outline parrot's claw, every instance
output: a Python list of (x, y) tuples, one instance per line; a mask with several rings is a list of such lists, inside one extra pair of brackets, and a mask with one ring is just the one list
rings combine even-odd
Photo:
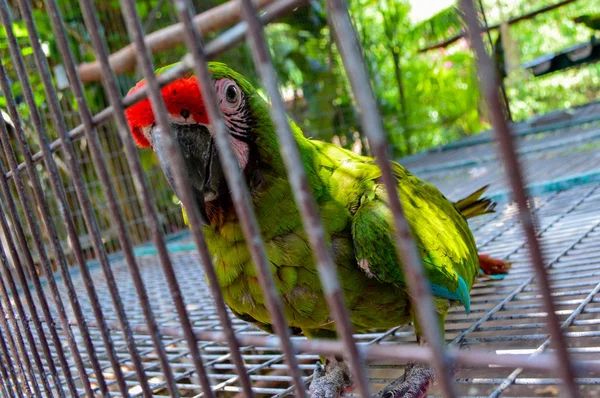
[(326, 367), (319, 361), (316, 364), (309, 390), (312, 398), (335, 398), (339, 397), (342, 390), (351, 385), (349, 369), (348, 368), (344, 361), (328, 360)]
[(404, 375), (396, 380), (376, 394), (373, 398), (423, 398), (427, 396), (427, 392), (433, 384), (435, 377), (434, 372), (431, 367), (424, 365), (420, 365), (409, 363), (406, 368)]

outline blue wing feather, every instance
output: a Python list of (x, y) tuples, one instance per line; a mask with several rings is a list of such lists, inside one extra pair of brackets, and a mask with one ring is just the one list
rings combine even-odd
[(470, 296), (467, 284), (461, 276), (457, 274), (458, 278), (458, 287), (455, 292), (451, 292), (447, 287), (441, 286), (430, 282), (431, 289), (434, 296), (445, 298), (452, 300), (459, 301), (464, 305), (466, 314), (468, 315), (470, 311)]

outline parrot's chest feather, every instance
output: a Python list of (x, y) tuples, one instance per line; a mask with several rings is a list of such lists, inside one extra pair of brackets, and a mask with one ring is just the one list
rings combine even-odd
[[(307, 239), (300, 225), (298, 227), (277, 235), (265, 238), (264, 242), (270, 269), (279, 295), (283, 298), (284, 312), (292, 325), (319, 324), (327, 320), (328, 315), (321, 290), (316, 268)], [(255, 267), (248, 248), (242, 236), (238, 237), (231, 232), (239, 230), (239, 225), (224, 225), (219, 231), (213, 230), (206, 234), (209, 247), (212, 253), (218, 279), (226, 302), (236, 314), (248, 317), (248, 321), (256, 321), (267, 324), (270, 318)]]

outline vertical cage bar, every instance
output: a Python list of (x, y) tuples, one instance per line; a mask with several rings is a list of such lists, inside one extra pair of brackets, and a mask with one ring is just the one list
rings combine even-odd
[[(31, 153), (14, 104), (9, 100), (9, 110), (15, 124), (18, 145), (25, 159), (26, 166), (41, 215), (42, 222), (49, 234), (55, 259), (64, 281), (81, 336), (96, 376), (97, 382), (103, 395), (109, 395), (105, 380), (89, 332), (68, 268), (66, 257), (63, 251), (52, 220), (50, 216), (50, 211), (31, 157)], [(6, 30), (11, 55), (30, 113), (40, 144), (43, 149), (44, 163), (49, 174), (52, 190), (59, 200), (61, 216), (65, 219), (70, 239), (79, 261), (85, 266), (85, 261), (70, 214), (56, 165), (48, 149), (48, 144), (44, 138), (44, 129), (39, 112), (36, 106), (32, 90), (20, 49), (11, 28)], [(64, 305), (39, 233), (33, 232), (38, 226), (34, 220), (23, 197), (22, 196), (26, 217), (34, 238), (54, 303), (72, 355), (81, 378), (84, 389), (90, 397), (94, 395), (81, 355), (68, 321)], [(0, 16), (5, 27), (13, 27), (6, 0), (1, 0), (0, 5)], [(8, 93), (10, 89), (6, 81), (5, 71), (0, 67), (0, 73), (4, 92)], [(31, 23), (26, 20), (27, 28), (30, 36), (37, 36)], [(13, 153), (7, 155), (10, 163), (15, 165), (13, 172), (16, 168), (16, 160)], [(32, 47), (34, 52), (42, 53), (41, 47), (37, 41)], [(14, 175), (18, 187), (23, 181), (19, 182), (20, 175)], [(4, 145), (6, 152), (11, 140), (7, 140)], [(21, 188), (18, 193), (21, 197)]]
[(437, 316), (433, 299), (416, 246), (413, 241), (396, 186), (397, 182), (393, 176), (387, 151), (386, 137), (366, 68), (361, 55), (360, 43), (352, 24), (345, 0), (327, 0), (328, 17), (347, 73), (360, 110), (361, 123), (368, 137), (370, 146), (382, 172), (382, 178), (387, 190), (396, 231), (394, 235), (399, 257), (401, 259), (411, 297), (411, 303), (416, 309), (427, 343), (432, 349), (433, 365), (442, 390), (445, 396), (451, 397), (456, 396), (451, 369), (453, 364), (445, 350), (442, 336), (443, 326)]
[[(103, 82), (113, 109), (121, 139), (125, 147), (128, 163), (132, 171), (137, 192), (144, 188), (148, 196), (138, 195), (143, 200), (149, 200), (149, 190), (144, 180), (140, 162), (130, 137), (128, 137), (127, 126), (124, 116), (119, 90), (114, 76), (109, 66), (106, 45), (100, 34), (100, 26), (95, 8), (92, 2), (88, 0), (79, 0), (85, 23), (88, 29), (93, 46), (102, 66)], [(122, 248), (133, 280), (146, 322), (149, 326), (151, 338), (154, 347), (169, 390), (172, 396), (178, 397), (179, 395), (176, 387), (173, 373), (169, 363), (158, 326), (149, 302), (149, 297), (135, 258), (130, 237), (125, 224), (123, 222), (122, 211), (117, 204), (112, 185), (108, 179), (108, 184), (113, 194), (109, 195), (108, 199), (112, 209), (116, 210), (116, 218)], [(143, 395), (150, 397), (153, 393), (146, 390)], [(159, 229), (158, 225), (147, 224), (154, 229)]]
[[(120, 298), (108, 260), (100, 232), (82, 176), (68, 133), (58, 98), (53, 86), (48, 64), (41, 51), (40, 43), (29, 3), (25, 1), (18, 1), (22, 14), (30, 34), (30, 39), (38, 69), (42, 78), (53, 122), (61, 140), (64, 157), (70, 169), (77, 197), (89, 232), (92, 237), (92, 244), (98, 259), (101, 264), (116, 307), (116, 311), (121, 320), (125, 318)], [(70, 238), (74, 245), (76, 257), (97, 324), (111, 365), (120, 390), (124, 397), (128, 394), (128, 388), (105, 320), (93, 282), (80, 248), (76, 232), (72, 226), (72, 221), (67, 214), (66, 218)], [(56, 31), (57, 40), (64, 60), (71, 57), (64, 40), (64, 31), (62, 36)], [(51, 4), (47, 4), (47, 9), (55, 26), (61, 23), (57, 8)], [(51, 158), (48, 148), (48, 140), (43, 131), (39, 131), (40, 141), (44, 143), (41, 147), (45, 157)], [(136, 368), (144, 369), (134, 346), (130, 348), (133, 363)], [(83, 100), (83, 92), (76, 93), (77, 101)], [(96, 139), (89, 140), (90, 146), (99, 144)], [(125, 334), (126, 341), (133, 343), (133, 339), (129, 340), (130, 335)], [(142, 370), (140, 381), (145, 376)], [(62, 196), (63, 206), (67, 205)], [(125, 326), (123, 330), (129, 330)]]
[(8, 374), (4, 365), (3, 361), (0, 361), (0, 386), (2, 390), (2, 395), (11, 398), (15, 397), (14, 392), (10, 383)]
[[(51, 356), (49, 346), (38, 315), (25, 275), (9, 230), (4, 211), (3, 206), (0, 206), (0, 223), (11, 257), (14, 262), (14, 267), (19, 278), (19, 281), (23, 289), (22, 292), (30, 312), (30, 318), (26, 314), (21, 299), (21, 295), (17, 288), (13, 278), (13, 274), (7, 261), (5, 252), (2, 250), (2, 260), (0, 263), (4, 274), (2, 279), (7, 281), (11, 291), (10, 297), (13, 297), (16, 309), (22, 325), (21, 331), (25, 334), (41, 381), (48, 396), (52, 396), (51, 389), (39, 353), (37, 345), (29, 324), (29, 319), (33, 321), (37, 334), (37, 338), (42, 347), (42, 351), (47, 361), (48, 368), (55, 383), (57, 379), (55, 365)], [(7, 181), (5, 177), (4, 168), (0, 161), (0, 182), (2, 203), (7, 207), (9, 211), (16, 211), (13, 203), (8, 203), (6, 192), (9, 192)], [(18, 333), (19, 329), (17, 322), (13, 315), (12, 321), (14, 330)], [(5, 130), (5, 125), (0, 122), (0, 130)], [(26, 355), (27, 351), (23, 344), (22, 349)], [(4, 300), (8, 300), (9, 295), (6, 295)]]
[[(201, 361), (200, 355), (187, 313), (162, 234), (158, 221), (156, 210), (135, 146), (130, 135), (116, 81), (108, 62), (108, 56), (105, 44), (99, 33), (99, 24), (93, 3), (89, 0), (80, 0), (86, 23), (89, 29), (93, 45), (102, 67), (103, 79), (124, 146), (129, 164), (132, 170), (137, 193), (144, 205), (146, 222), (153, 235), (159, 254), (161, 264), (167, 278), (170, 291), (185, 333), (195, 367), (204, 389), (204, 394), (212, 397), (212, 390)], [(144, 290), (144, 295), (140, 297), (140, 301), (148, 316), (148, 321), (151, 333), (166, 380), (168, 388), (173, 396), (178, 396), (177, 387), (166, 354), (160, 340), (160, 333), (157, 325), (153, 318), (147, 295)], [(134, 20), (140, 25), (137, 16), (133, 13)], [(129, 6), (123, 2), (124, 9)], [(128, 29), (133, 30), (133, 27), (128, 25)]]
[[(0, 303), (0, 317), (2, 317), (1, 325), (6, 332), (8, 343), (13, 354), (13, 358), (18, 361), (18, 368), (19, 374), (24, 384), (23, 392), (27, 395), (32, 395), (32, 385), (34, 393), (38, 396), (42, 396), (29, 357), (25, 348), (23, 338), (18, 328), (14, 318), (14, 313), (2, 275), (0, 274), (0, 293), (3, 298), (2, 303)], [(27, 368), (29, 376), (31, 380), (31, 385), (27, 383), (23, 364)], [(6, 261), (6, 257), (3, 249), (0, 244), (0, 253), (1, 261)], [(13, 322), (13, 333), (11, 333), (8, 318)], [(15, 345), (15, 335), (18, 342)]]
[[(3, 381), (11, 384), (13, 388), (9, 388), (9, 390), (18, 392), (18, 396), (22, 397), (24, 392), (29, 396), (31, 393), (21, 366), (17, 367), (21, 380), (16, 376), (14, 363), (15, 361), (20, 365), (17, 353), (14, 347), (14, 341), (10, 345), (15, 355), (11, 357), (6, 341), (6, 336), (11, 336), (7, 323), (4, 310), (0, 304), (0, 314), (1, 318), (0, 325), (0, 351), (3, 358), (0, 358), (1, 370)], [(9, 378), (13, 381), (10, 383)]]
[[(242, 390), (247, 397), (253, 397), (254, 395), (249, 375), (246, 370), (234, 329), (226, 308), (212, 259), (207, 246), (197, 208), (194, 202), (190, 203), (191, 195), (189, 191), (184, 194), (186, 202), (185, 206), (194, 240), (200, 254), (201, 260), (208, 278), (212, 296), (226, 337), (230, 353), (237, 372)], [(175, 0), (175, 6), (180, 20), (183, 25), (185, 42), (195, 61), (195, 71), (207, 108), (208, 117), (212, 120), (219, 120), (220, 115), (217, 108), (212, 81), (207, 71), (205, 55), (203, 51), (203, 40), (192, 21), (192, 5), (186, 0)], [(220, 129), (225, 125), (218, 122)]]
[[(109, 207), (121, 246), (125, 253), (127, 262), (131, 265), (131, 244), (127, 234), (127, 228), (123, 221), (122, 212), (118, 204), (107, 166), (93, 121), (91, 112), (84, 93), (83, 87), (76, 71), (75, 62), (69, 48), (61, 13), (56, 0), (47, 0), (46, 4), (56, 36), (58, 48), (62, 58), (69, 81), (78, 105), (85, 136), (87, 138), (90, 152), (95, 169), (108, 202)], [(89, 199), (85, 193), (85, 188), (78, 169), (73, 167), (76, 190), (82, 191), (80, 201), (86, 223), (91, 234), (94, 247), (105, 277), (107, 285), (132, 363), (138, 378), (143, 393), (146, 397), (152, 394), (140, 356), (136, 346), (133, 333), (125, 312), (121, 298), (112, 269), (102, 242), (100, 231)], [(68, 133), (60, 127), (59, 132), (63, 141), (63, 146), (70, 138)], [(71, 145), (66, 145), (66, 150), (72, 151)], [(109, 328), (105, 323), (100, 329)]]
[[(139, 179), (143, 181), (138, 192), (146, 209), (146, 217), (158, 251), (160, 262), (166, 277), (167, 281), (185, 339), (188, 345), (193, 363), (202, 388), (205, 395), (210, 397), (214, 395), (200, 353), (197, 339), (193, 332), (191, 323), (185, 304), (162, 233), (159, 227), (156, 207), (152, 201), (152, 196), (147, 187), (145, 176), (140, 174)], [(140, 65), (149, 90), (149, 97), (154, 113), (159, 125), (167, 132), (169, 126), (165, 123), (167, 113), (154, 72), (151, 56), (144, 40), (144, 34), (134, 0), (120, 0), (129, 36), (136, 50), (137, 61)], [(131, 137), (124, 123), (122, 132), (127, 134), (128, 144), (133, 145)], [(173, 150), (167, 155), (172, 158)], [(124, 121), (124, 113), (119, 116)], [(132, 155), (138, 160), (138, 154)], [(176, 171), (183, 170), (182, 166)]]
[(519, 209), (519, 217), (525, 233), (531, 259), (536, 276), (537, 283), (543, 298), (543, 305), (548, 318), (547, 327), (556, 348), (556, 353), (559, 359), (560, 373), (564, 383), (566, 395), (573, 397), (579, 397), (579, 392), (575, 381), (571, 360), (567, 350), (565, 337), (562, 332), (551, 293), (549, 278), (545, 270), (541, 247), (535, 231), (536, 219), (529, 206), (529, 200), (524, 185), (524, 178), (512, 138), (511, 130), (505, 116), (505, 106), (499, 94), (499, 78), (491, 58), (485, 49), (481, 34), (481, 28), (474, 5), (472, 0), (461, 0), (460, 4), (467, 28), (467, 34), (477, 60), (477, 67), (482, 93), (486, 99), (489, 109), (489, 115), (497, 139), (499, 143), (498, 152), (503, 161), (515, 200)]
[[(246, 183), (232, 150), (228, 132), (219, 108), (213, 82), (208, 69), (202, 36), (193, 25), (191, 12), (192, 6), (188, 1), (176, 1), (176, 7), (184, 27), (186, 45), (191, 53), (195, 73), (202, 92), (208, 116), (216, 130), (216, 142), (224, 172), (232, 192), (232, 197), (236, 211), (240, 220), (252, 258), (258, 271), (259, 280), (267, 302), (267, 306), (274, 324), (274, 328), (281, 340), (286, 362), (295, 385), (297, 395), (301, 397), (305, 396), (305, 391), (297, 359), (293, 348), (280, 301), (276, 291), (270, 269), (266, 264), (266, 254), (255, 217), (250, 202)], [(185, 205), (186, 209), (193, 205), (196, 214), (195, 204), (189, 201)], [(258, 240), (261, 241), (254, 244), (249, 244)], [(221, 296), (220, 290), (217, 295)]]
[(263, 26), (258, 17), (254, 6), (250, 0), (241, 0), (241, 6), (244, 19), (248, 25), (247, 39), (263, 83), (271, 101), (271, 117), (275, 124), (281, 152), (293, 190), (297, 204), (301, 212), (304, 228), (308, 234), (318, 269), (323, 290), (336, 323), (336, 329), (346, 348), (355, 382), (362, 396), (370, 396), (369, 387), (363, 362), (353, 338), (353, 333), (348, 311), (345, 305), (344, 298), (330, 250), (327, 246), (324, 229), (313, 197), (304, 166), (287, 117), (284, 104), (279, 91), (275, 72), (264, 35)]
[[(72, 395), (76, 395), (77, 391), (71, 373), (70, 368), (60, 341), (45, 293), (41, 284), (27, 240), (11, 193), (6, 180), (3, 177), (3, 203), (8, 204), (10, 216), (21, 251), (26, 263), (30, 278), (33, 282), (34, 287), (39, 299), (43, 315), (45, 320), (69, 389)], [(20, 175), (17, 170), (16, 158), (6, 130), (2, 124), (0, 128), (0, 141), (12, 171), (18, 195), (20, 200), (32, 235), (36, 243), (40, 257), (43, 257), (45, 272), (52, 278), (52, 273), (47, 271), (50, 267), (45, 256), (45, 250), (36, 224), (33, 218), (33, 210)], [(9, 112), (17, 130), (21, 130), (19, 136), (23, 136), (19, 116), (15, 108), (14, 100), (10, 94), (5, 97), (9, 106)], [(5, 93), (11, 93), (4, 69), (0, 63), (0, 85)], [(61, 386), (61, 382), (56, 369), (51, 369), (59, 396), (65, 396)], [(46, 359), (50, 365), (54, 367), (51, 351), (47, 345), (44, 347)], [(38, 334), (43, 333), (43, 328), (37, 317), (33, 319), (37, 322), (36, 326)], [(30, 289), (26, 278), (21, 280), (22, 290)], [(2, 166), (0, 173), (5, 174)], [(6, 229), (5, 234), (10, 234)]]
[(1, 394), (4, 396), (10, 397), (10, 398), (14, 397), (14, 392), (13, 392), (10, 384), (9, 377), (7, 373), (3, 363), (1, 361), (0, 363), (0, 382)]

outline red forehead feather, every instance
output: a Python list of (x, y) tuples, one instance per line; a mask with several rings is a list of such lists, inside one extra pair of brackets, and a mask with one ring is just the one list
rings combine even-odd
[[(176, 80), (161, 89), (162, 94), (168, 111), (171, 115), (178, 117), (182, 109), (187, 109), (190, 113), (196, 123), (208, 124), (209, 121), (204, 106), (200, 89), (194, 76), (181, 78)], [(130, 130), (137, 145), (141, 147), (148, 147), (150, 144), (142, 132), (143, 128), (149, 126), (154, 123), (155, 119), (149, 99), (146, 98), (141, 101), (126, 109), (125, 113), (127, 118)], [(129, 95), (146, 85), (146, 81), (142, 80), (135, 85), (129, 92)]]

